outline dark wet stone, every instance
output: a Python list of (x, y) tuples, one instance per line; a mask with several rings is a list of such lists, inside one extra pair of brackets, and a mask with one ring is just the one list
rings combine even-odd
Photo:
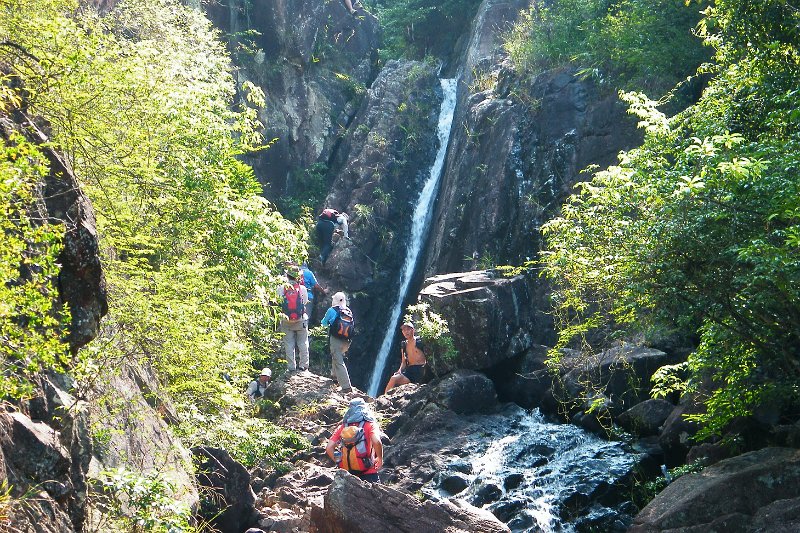
[(441, 483), (441, 488), (451, 494), (457, 494), (466, 489), (469, 485), (469, 479), (462, 474), (457, 473), (446, 476)]
[(472, 474), (473, 470), (472, 465), (469, 461), (457, 460), (449, 464), (448, 467), (449, 469), (454, 471), (459, 472), (466, 474)]
[(510, 520), (520, 511), (526, 507), (526, 500), (515, 499), (511, 500), (502, 501), (492, 506), (490, 510), (498, 519), (504, 522), (508, 522)]
[(508, 476), (504, 479), (504, 487), (507, 491), (519, 487), (525, 479), (524, 475), (520, 473), (515, 473)]
[(476, 506), (479, 507), (498, 500), (503, 496), (503, 492), (501, 488), (494, 484), (491, 483), (482, 485), (478, 488), (475, 494), (472, 498), (471, 503)]

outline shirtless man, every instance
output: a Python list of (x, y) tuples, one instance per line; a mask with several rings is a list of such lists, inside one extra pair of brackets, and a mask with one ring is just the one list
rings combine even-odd
[(414, 335), (415, 331), (413, 322), (406, 322), (402, 323), (401, 330), (404, 339), (401, 343), (401, 362), (398, 371), (392, 375), (386, 387), (384, 394), (394, 387), (409, 383), (419, 383), (423, 377), (426, 363), (427, 363), (422, 342), (420, 338)]

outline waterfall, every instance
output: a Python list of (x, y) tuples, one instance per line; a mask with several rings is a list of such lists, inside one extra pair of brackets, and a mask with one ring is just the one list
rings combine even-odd
[(441, 79), (440, 82), (444, 95), (439, 116), (437, 131), (439, 147), (428, 177), (416, 204), (412, 219), (411, 240), (401, 272), (399, 288), (395, 301), (396, 302), (389, 319), (386, 332), (368, 385), (368, 394), (376, 396), (395, 334), (398, 322), (403, 309), (403, 305), (427, 232), (427, 227), (431, 217), (432, 207), (436, 194), (440, 177), (442, 172), (455, 109), (457, 84), (455, 79)]

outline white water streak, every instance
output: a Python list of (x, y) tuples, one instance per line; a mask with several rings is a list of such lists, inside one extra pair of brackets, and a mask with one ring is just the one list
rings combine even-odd
[(401, 273), (399, 289), (388, 324), (386, 333), (378, 355), (368, 387), (368, 395), (376, 396), (385, 367), (407, 292), (424, 242), (432, 212), (432, 207), (442, 172), (453, 119), (456, 100), (456, 88), (457, 84), (455, 79), (440, 79), (444, 95), (440, 111), (437, 131), (439, 147), (428, 178), (417, 202), (412, 218), (411, 241)]

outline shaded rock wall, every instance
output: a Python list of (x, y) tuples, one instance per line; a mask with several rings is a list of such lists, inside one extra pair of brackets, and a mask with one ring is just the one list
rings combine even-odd
[[(350, 350), (349, 370), (357, 385), (363, 388), (377, 353), (396, 294), (399, 275), (408, 243), (414, 205), (436, 153), (436, 130), (442, 95), (434, 69), (431, 65), (408, 61), (390, 61), (374, 81), (352, 125), (337, 151), (332, 167), (335, 177), (325, 204), (350, 214), (350, 239), (338, 241), (324, 269), (312, 268), (330, 292), (345, 290), (356, 318), (357, 335)], [(331, 302), (326, 297), (317, 306), (324, 311)]]
[[(203, 5), (209, 17), (228, 37), (231, 52), (237, 68), (235, 72), (239, 85), (248, 79), (263, 89), (266, 95), (266, 105), (261, 114), (267, 140), (276, 139), (272, 147), (247, 161), (254, 166), (257, 178), (266, 186), (266, 197), (275, 198), (294, 190), (293, 182), (302, 171), (316, 164), (328, 165), (334, 150), (357, 110), (364, 91), (375, 75), (379, 32), (377, 20), (368, 13), (356, 18), (349, 15), (341, 2), (320, 0), (231, 0), (226, 3), (211, 2)], [(244, 35), (250, 29), (258, 33), (251, 36)]]
[(592, 163), (604, 166), (615, 162), (618, 151), (634, 146), (640, 137), (635, 130), (635, 124), (615, 95), (604, 92), (592, 82), (579, 80), (572, 69), (560, 69), (529, 78), (515, 73), (500, 47), (502, 33), (529, 2), (519, 1), (502, 2), (486, 0), (479, 10), (466, 54), (459, 90), (459, 106), (425, 264), (425, 274), (457, 272), (494, 264), (518, 264), (535, 257), (541, 246), (540, 226), (555, 214), (575, 183), (581, 179), (580, 171)]
[(518, 355), (536, 344), (546, 344), (554, 341), (552, 320), (545, 310), (536, 309), (536, 304), (542, 297), (543, 287), (532, 276), (524, 275), (507, 278), (491, 271), (475, 271), (435, 276), (425, 280), (426, 285), (420, 292), (420, 300), (431, 304), (432, 308), (447, 320), (451, 335), (459, 355), (452, 367), (442, 364), (436, 371), (440, 373), (456, 368), (487, 369)]

